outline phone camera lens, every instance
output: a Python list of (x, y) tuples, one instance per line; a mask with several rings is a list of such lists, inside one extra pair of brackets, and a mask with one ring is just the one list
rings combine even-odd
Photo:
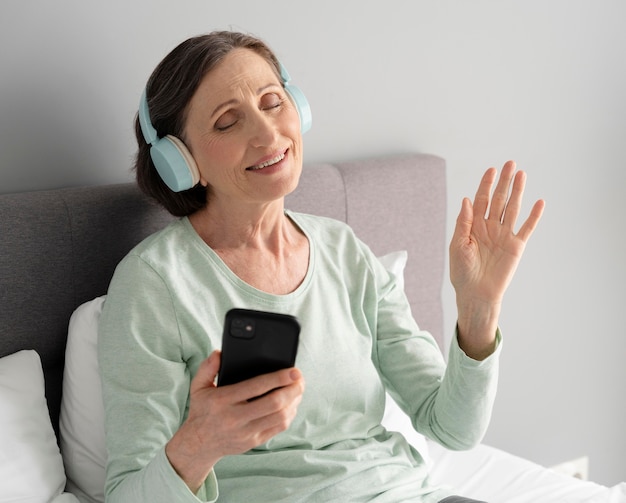
[(255, 332), (255, 328), (254, 321), (252, 320), (241, 318), (233, 318), (230, 329), (231, 335), (238, 338), (252, 338)]

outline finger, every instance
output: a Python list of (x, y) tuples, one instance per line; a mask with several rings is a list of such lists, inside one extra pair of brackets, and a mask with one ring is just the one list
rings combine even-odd
[(282, 432), (288, 429), (297, 414), (297, 407), (292, 410), (283, 412), (270, 416), (263, 417), (252, 422), (246, 426), (246, 436), (245, 441), (246, 447), (243, 451), (249, 450), (267, 442), (272, 438)]
[(241, 403), (237, 406), (237, 417), (243, 422), (238, 430), (248, 437), (248, 441), (252, 444), (250, 448), (255, 447), (267, 441), (279, 433), (286, 430), (290, 425), (296, 416), (298, 407), (302, 400), (304, 389), (304, 380), (298, 372), (300, 378), (292, 383), (272, 391), (254, 400)]
[(237, 422), (236, 429), (242, 436), (245, 442), (251, 444), (249, 448), (259, 445), (278, 433), (287, 429), (295, 417), (303, 396), (304, 386), (303, 378), (291, 384), (275, 390), (252, 401), (247, 401), (236, 404), (236, 414)]
[(513, 231), (516, 222), (521, 210), (522, 200), (526, 182), (526, 174), (522, 171), (518, 171), (514, 177), (511, 192), (502, 220), (503, 224), (508, 227)]
[(304, 390), (304, 379), (299, 380), (285, 386), (274, 389), (250, 402), (249, 411), (252, 416), (261, 417), (271, 415), (280, 411), (288, 407), (294, 403), (299, 403), (302, 398)]
[(467, 198), (464, 198), (462, 202), (461, 209), (457, 219), (452, 241), (453, 243), (464, 242), (467, 240), (471, 233), (474, 215), (471, 201)]
[(268, 394), (246, 405), (249, 416), (255, 418), (250, 423), (251, 429), (255, 430), (259, 432), (277, 430), (275, 434), (280, 431), (287, 429), (295, 417), (303, 396), (304, 386), (300, 381), (291, 385), (275, 390)]
[(229, 386), (229, 391), (234, 402), (244, 402), (262, 396), (275, 389), (284, 387), (294, 383), (302, 378), (301, 372), (295, 368), (291, 368), (258, 376)]
[(221, 358), (221, 351), (215, 351), (210, 354), (210, 356), (201, 363), (196, 374), (191, 383), (190, 390), (192, 394), (196, 391), (206, 388), (215, 387), (215, 379), (219, 370)]
[(284, 409), (271, 415), (260, 418), (252, 423), (251, 426), (259, 432), (257, 436), (257, 446), (267, 441), (276, 435), (288, 429), (295, 418), (297, 414), (297, 403), (292, 406)]
[(482, 178), (475, 196), (473, 205), (474, 211), (474, 216), (480, 218), (486, 218), (490, 200), (491, 189), (494, 183), (497, 172), (496, 168), (489, 168), (485, 173)]
[(492, 197), (488, 218), (491, 220), (495, 220), (501, 223), (507, 204), (508, 196), (516, 166), (515, 161), (507, 161), (503, 167), (497, 184)]
[(539, 200), (534, 204), (529, 216), (520, 229), (517, 235), (521, 239), (526, 243), (534, 231), (543, 213), (545, 207), (545, 203), (543, 200)]

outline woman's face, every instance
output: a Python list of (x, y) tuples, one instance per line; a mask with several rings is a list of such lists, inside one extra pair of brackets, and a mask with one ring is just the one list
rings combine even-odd
[(234, 49), (204, 77), (189, 104), (184, 133), (184, 139), (198, 166), (200, 173), (200, 182), (209, 187), (210, 205), (222, 203), (266, 203), (283, 197), (296, 188), (302, 168), (302, 143), (298, 113), (268, 62), (253, 51), (246, 49)]

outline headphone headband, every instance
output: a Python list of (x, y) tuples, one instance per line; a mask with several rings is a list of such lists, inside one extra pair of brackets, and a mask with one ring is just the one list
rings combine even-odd
[(139, 107), (138, 116), (141, 128), (144, 138), (148, 144), (153, 145), (158, 139), (157, 131), (152, 124), (150, 118), (148, 103), (147, 101), (146, 88), (144, 88), (141, 97)]
[(312, 123), (312, 115), (310, 105), (303, 92), (297, 86), (290, 84), (291, 77), (284, 66), (279, 61), (280, 76), (285, 89), (291, 98), (297, 110), (300, 119), (301, 131), (302, 134), (306, 133), (311, 127)]

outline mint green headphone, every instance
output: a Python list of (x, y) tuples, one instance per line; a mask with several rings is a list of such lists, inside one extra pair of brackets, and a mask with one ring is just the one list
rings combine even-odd
[[(151, 145), (150, 154), (153, 162), (160, 176), (164, 182), (172, 191), (177, 192), (187, 190), (195, 186), (199, 181), (200, 176), (196, 163), (188, 149), (180, 139), (171, 135), (159, 138), (155, 129), (151, 122), (145, 88), (140, 100), (138, 117), (142, 133), (146, 142)], [(290, 84), (290, 75), (280, 63), (280, 75), (284, 88), (297, 109), (300, 118), (301, 132), (304, 133), (310, 129), (312, 122), (312, 116), (310, 106), (302, 91), (296, 86)]]

